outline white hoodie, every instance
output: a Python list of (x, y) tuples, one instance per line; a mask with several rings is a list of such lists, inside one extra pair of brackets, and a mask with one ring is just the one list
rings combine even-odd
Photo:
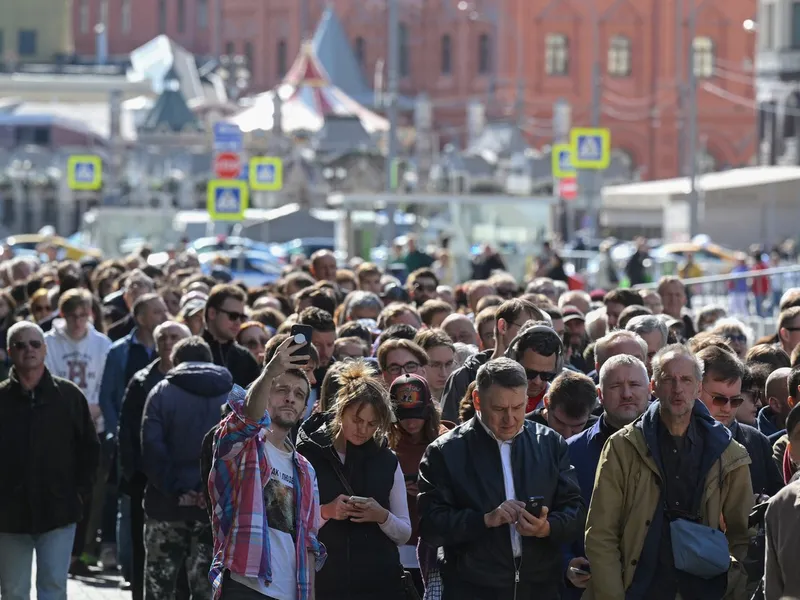
[[(66, 334), (66, 321), (62, 318), (54, 320), (50, 331), (45, 334), (47, 350), (45, 365), (52, 374), (69, 380), (79, 386), (86, 397), (89, 404), (99, 404), (99, 394), (107, 356), (112, 343), (107, 336), (96, 331), (90, 322), (87, 334), (83, 339), (75, 341)], [(102, 416), (95, 422), (98, 431), (103, 431)]]

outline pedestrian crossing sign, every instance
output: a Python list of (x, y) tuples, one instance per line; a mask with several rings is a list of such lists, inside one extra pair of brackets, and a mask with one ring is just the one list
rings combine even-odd
[(610, 131), (605, 128), (573, 128), (570, 133), (570, 139), (572, 151), (573, 166), (578, 169), (597, 170), (606, 169), (610, 163)]
[(249, 196), (249, 189), (246, 182), (238, 180), (213, 180), (208, 183), (207, 196), (207, 210), (212, 221), (240, 221), (244, 219), (245, 212), (248, 208)]
[(74, 155), (67, 158), (67, 182), (70, 189), (78, 191), (92, 191), (99, 190), (102, 185), (102, 160), (99, 156), (93, 155)]
[(254, 157), (249, 161), (248, 177), (250, 188), (255, 191), (278, 191), (282, 189), (283, 185), (283, 165), (281, 157)]
[(552, 175), (554, 179), (561, 179), (572, 178), (576, 176), (574, 168), (572, 164), (572, 150), (570, 144), (555, 144), (552, 148), (551, 152), (552, 164)]

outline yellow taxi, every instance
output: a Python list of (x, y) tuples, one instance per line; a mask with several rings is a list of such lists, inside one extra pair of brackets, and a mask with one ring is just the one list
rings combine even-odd
[(80, 247), (70, 243), (65, 239), (59, 236), (46, 236), (39, 234), (22, 234), (8, 237), (5, 242), (14, 252), (33, 252), (42, 253), (44, 247), (49, 245), (55, 247), (57, 252), (58, 258), (62, 260), (79, 260), (87, 256), (99, 259), (103, 257), (99, 249)]

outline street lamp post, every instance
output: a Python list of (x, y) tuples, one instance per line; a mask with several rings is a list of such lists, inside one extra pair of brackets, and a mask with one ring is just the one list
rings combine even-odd
[(695, 51), (694, 40), (696, 28), (696, 18), (697, 8), (691, 7), (688, 17), (688, 29), (689, 33), (688, 48), (688, 70), (687, 75), (688, 79), (687, 92), (688, 100), (687, 104), (688, 116), (688, 146), (687, 150), (689, 163), (689, 181), (690, 187), (689, 194), (690, 238), (694, 238), (699, 232), (699, 205), (700, 199), (697, 188), (697, 139), (698, 135), (697, 126), (697, 78), (695, 68)]
[[(397, 153), (397, 106), (399, 67), (399, 27), (398, 0), (388, 0), (388, 11), (387, 88), (384, 97), (389, 126), (385, 167), (385, 188), (388, 193), (393, 193), (393, 166)], [(391, 246), (395, 236), (395, 208), (393, 203), (389, 203), (386, 208), (387, 217), (386, 244)]]

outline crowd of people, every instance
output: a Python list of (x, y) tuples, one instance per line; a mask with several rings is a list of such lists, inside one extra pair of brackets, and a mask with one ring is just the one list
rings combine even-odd
[(134, 600), (217, 597), (226, 600), (572, 600), (707, 600), (800, 597), (800, 574), (792, 565), (800, 550), (800, 481), (800, 287), (781, 296), (774, 334), (755, 341), (748, 327), (719, 306), (690, 312), (682, 279), (665, 277), (656, 289), (570, 290), (564, 281), (539, 276), (522, 283), (504, 271), (486, 268), (483, 277), (455, 286), (443, 284), (430, 256), (411, 246), (404, 281), (358, 259), (341, 266), (330, 250), (294, 258), (276, 283), (249, 289), (221, 268), (206, 276), (192, 254), (177, 254), (163, 267), (148, 265), (145, 252), (121, 260), (44, 262), (25, 256), (8, 259), (0, 269), (0, 358), (5, 366), (0, 391), (0, 482), (0, 598), (30, 599), (33, 556), (39, 600), (66, 599), (66, 581), (103, 568), (120, 571)]

